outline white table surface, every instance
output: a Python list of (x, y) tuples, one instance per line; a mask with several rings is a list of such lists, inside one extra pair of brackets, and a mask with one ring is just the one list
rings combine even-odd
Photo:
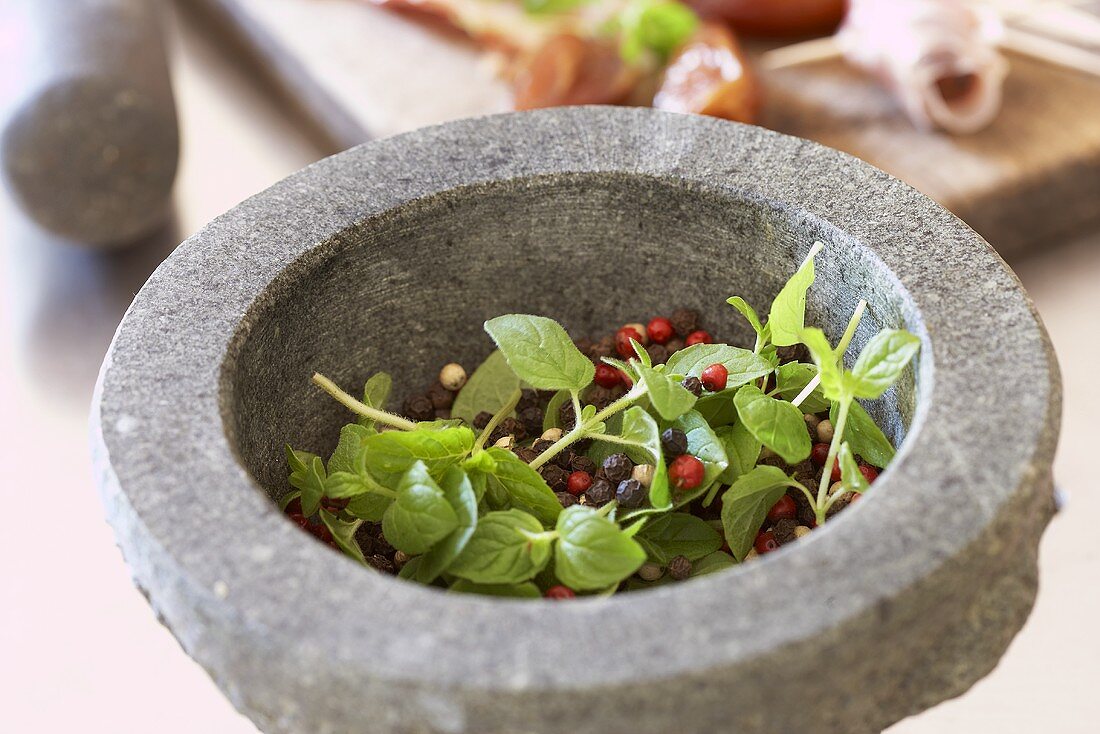
[[(185, 19), (172, 27), (174, 70), (184, 149), (176, 191), (176, 224), (136, 250), (105, 257), (82, 251), (39, 232), (0, 193), (0, 443), (4, 464), (0, 492), (7, 513), (0, 540), (0, 731), (16, 733), (78, 731), (118, 734), (255, 733), (253, 725), (234, 711), (202, 670), (188, 659), (131, 585), (91, 482), (86, 433), (87, 410), (97, 368), (119, 318), (147, 275), (180, 239), (232, 205), (326, 153), (301, 134), (301, 125), (266, 94), (233, 60)], [(1100, 493), (1093, 462), (1100, 439), (1100, 397), (1094, 365), (1100, 364), (1100, 335), (1095, 298), (1100, 286), (1100, 233), (1083, 241), (1051, 245), (1051, 252), (1017, 264), (1017, 271), (1035, 299), (1061, 357), (1067, 403), (1055, 473), (1071, 501), (1046, 532), (1041, 553), (1041, 592), (1033, 615), (997, 669), (965, 695), (890, 728), (891, 734), (975, 733), (1026, 734), (1048, 729), (1065, 734), (1097, 732), (1092, 696), (1100, 679), (1100, 564), (1095, 517), (1100, 517)], [(1012, 425), (990, 427), (1012, 440)]]

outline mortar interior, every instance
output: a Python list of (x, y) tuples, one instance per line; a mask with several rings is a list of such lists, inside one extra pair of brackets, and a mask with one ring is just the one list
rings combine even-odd
[[(771, 300), (817, 239), (827, 246), (817, 258), (817, 281), (809, 293), (807, 323), (820, 326), (836, 341), (861, 297), (870, 303), (848, 353), (854, 355), (879, 328), (912, 326), (903, 288), (870, 249), (823, 221), (790, 206), (761, 199), (750, 192), (705, 188), (672, 178), (627, 174), (586, 173), (553, 175), (466, 186), (411, 202), (356, 223), (287, 266), (255, 301), (231, 343), (221, 381), (222, 416), (231, 447), (261, 489), (274, 499), (288, 491), (284, 444), (328, 457), (351, 414), (310, 383), (312, 373), (322, 372), (355, 395), (373, 372), (386, 370), (395, 378), (390, 410), (432, 382), (442, 364), (456, 360), (471, 370), (494, 348), (481, 326), (487, 318), (514, 311), (557, 318), (573, 337), (606, 335), (622, 324), (687, 306), (701, 310), (705, 327), (720, 341), (751, 347), (753, 334), (744, 319), (723, 301), (740, 294), (764, 316)], [(893, 390), (867, 407), (896, 446), (900, 445), (916, 409), (917, 384), (911, 368)]]

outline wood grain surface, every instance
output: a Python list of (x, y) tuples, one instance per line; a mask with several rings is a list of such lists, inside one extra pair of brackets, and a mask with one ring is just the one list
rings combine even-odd
[[(916, 130), (900, 112), (892, 97), (872, 79), (836, 60), (771, 72), (766, 77), (767, 101), (761, 123), (775, 130), (808, 138), (856, 155), (902, 179), (947, 206), (991, 242), (1007, 258), (1040, 248), (1053, 239), (1072, 236), (1100, 226), (1100, 80), (1011, 54), (1003, 111), (992, 126), (973, 136), (953, 136)], [(459, 37), (432, 30), (358, 0), (178, 0), (203, 11), (209, 22), (251, 52), (274, 85), (338, 148), (448, 119), (509, 110), (509, 90), (496, 76), (490, 59)]]

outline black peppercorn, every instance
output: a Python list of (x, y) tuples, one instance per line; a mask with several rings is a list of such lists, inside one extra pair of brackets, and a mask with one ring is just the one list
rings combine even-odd
[(354, 537), (354, 541), (365, 555), (370, 555), (373, 551), (375, 543), (374, 534), (373, 530), (369, 524), (363, 523), (356, 531)]
[(662, 344), (653, 343), (646, 347), (646, 350), (653, 364), (664, 364), (668, 359), (670, 355), (668, 349)]
[(480, 411), (475, 417), (473, 421), (474, 427), (478, 429), (484, 429), (492, 419), (492, 414), (487, 411)]
[(685, 348), (685, 343), (684, 339), (678, 337), (674, 337), (665, 344), (667, 350), (670, 355)]
[(587, 354), (594, 361), (599, 361), (601, 358), (615, 356), (615, 341), (614, 337), (609, 335), (602, 338), (594, 344)]
[(684, 337), (700, 328), (700, 316), (698, 311), (686, 308), (680, 308), (673, 312), (669, 318), (677, 334)]
[(686, 434), (683, 430), (671, 427), (664, 430), (661, 434), (661, 445), (666, 455), (673, 458), (686, 453), (688, 448), (688, 443)]
[(642, 505), (648, 494), (647, 490), (637, 479), (627, 479), (619, 483), (616, 492), (616, 499), (620, 507), (628, 509), (636, 508)]
[(701, 395), (703, 390), (702, 384), (699, 378), (692, 376), (687, 376), (681, 383), (683, 387), (697, 397)]
[(419, 421), (425, 421), (434, 419), (435, 408), (430, 399), (423, 395), (418, 395), (407, 398), (404, 404), (404, 412), (411, 419)]
[(529, 447), (516, 446), (512, 450), (519, 459), (525, 463), (529, 463), (538, 457), (538, 453)]
[(792, 542), (798, 538), (795, 532), (795, 528), (797, 528), (799, 523), (795, 520), (783, 518), (777, 521), (773, 526), (772, 531), (777, 542), (781, 545)]
[(574, 340), (574, 344), (578, 351), (579, 351), (583, 354), (587, 355), (596, 344), (590, 339), (586, 337), (582, 337), (582, 338)]
[(373, 549), (376, 554), (393, 557), (395, 549), (385, 538), (380, 524), (375, 526), (376, 527), (374, 539), (374, 545)]
[(450, 409), (437, 409), (434, 414), (436, 420), (452, 420), (452, 414)]
[(544, 413), (540, 408), (535, 406), (524, 408), (518, 415), (528, 436), (541, 434), (542, 430)]
[(794, 345), (778, 347), (776, 349), (776, 354), (781, 364), (792, 362), (805, 362), (809, 360), (809, 353), (804, 344), (800, 343)]
[(692, 568), (692, 564), (690, 560), (684, 556), (680, 555), (673, 558), (669, 561), (668, 568), (669, 575), (675, 580), (679, 581), (687, 579), (691, 574)]
[(567, 491), (565, 492), (555, 492), (556, 497), (564, 509), (578, 503), (578, 499), (573, 495)]
[(514, 418), (506, 418), (501, 423), (501, 427), (505, 430), (506, 434), (514, 436), (517, 441), (523, 441), (528, 435), (525, 425), (520, 421)]
[(582, 455), (575, 455), (572, 460), (570, 468), (574, 471), (583, 471), (593, 476), (596, 473), (597, 469), (595, 462), (586, 456)]
[(554, 442), (544, 439), (537, 439), (533, 444), (531, 448), (538, 454), (542, 453), (552, 446)]
[(517, 411), (523, 412), (522, 411), (532, 407), (536, 408), (539, 406), (540, 400), (538, 392), (530, 388), (522, 390), (520, 399), (517, 404)]
[(552, 460), (553, 463), (568, 471), (572, 471), (572, 462), (576, 455), (573, 451), (567, 448), (555, 456)]
[(449, 409), (453, 403), (455, 393), (446, 389), (441, 383), (437, 382), (427, 390), (427, 396), (432, 403), (435, 409)]
[(599, 410), (601, 410), (609, 405), (614, 399), (612, 390), (597, 385), (591, 388), (585, 396), (585, 402), (594, 406)]
[(395, 567), (391, 559), (379, 554), (377, 554), (366, 557), (367, 563), (379, 572), (390, 574), (394, 574)]
[(567, 492), (569, 472), (553, 463), (542, 466), (538, 471), (551, 489), (556, 492)]
[(563, 430), (569, 430), (573, 428), (575, 420), (575, 411), (571, 402), (564, 402), (559, 408), (558, 414), (559, 416), (559, 421)]
[(608, 480), (613, 483), (617, 483), (630, 478), (634, 464), (623, 452), (611, 455), (604, 459), (602, 466), (605, 475)]
[(605, 479), (596, 479), (585, 492), (585, 496), (589, 505), (601, 506), (606, 504), (615, 498), (615, 492), (611, 484)]

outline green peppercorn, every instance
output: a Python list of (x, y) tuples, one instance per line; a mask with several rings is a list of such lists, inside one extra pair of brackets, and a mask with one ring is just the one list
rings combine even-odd
[(700, 379), (693, 376), (687, 376), (681, 383), (683, 387), (697, 397), (701, 395), (703, 391), (703, 387)]
[(687, 579), (691, 574), (692, 568), (692, 564), (690, 560), (684, 556), (680, 555), (670, 559), (668, 566), (668, 572), (672, 579), (679, 581)]
[(682, 429), (671, 427), (664, 430), (661, 434), (661, 444), (664, 451), (667, 456), (674, 458), (686, 453), (688, 449), (688, 442), (686, 434)]
[(588, 504), (596, 506), (601, 506), (606, 504), (615, 498), (615, 492), (610, 482), (603, 478), (594, 480), (585, 493)]
[(624, 508), (629, 509), (640, 507), (648, 496), (648, 491), (637, 479), (628, 479), (620, 482), (616, 490), (616, 499), (619, 505)]
[(605, 475), (608, 480), (614, 484), (630, 478), (634, 466), (632, 461), (623, 453), (617, 453), (611, 455), (604, 459), (602, 466)]

